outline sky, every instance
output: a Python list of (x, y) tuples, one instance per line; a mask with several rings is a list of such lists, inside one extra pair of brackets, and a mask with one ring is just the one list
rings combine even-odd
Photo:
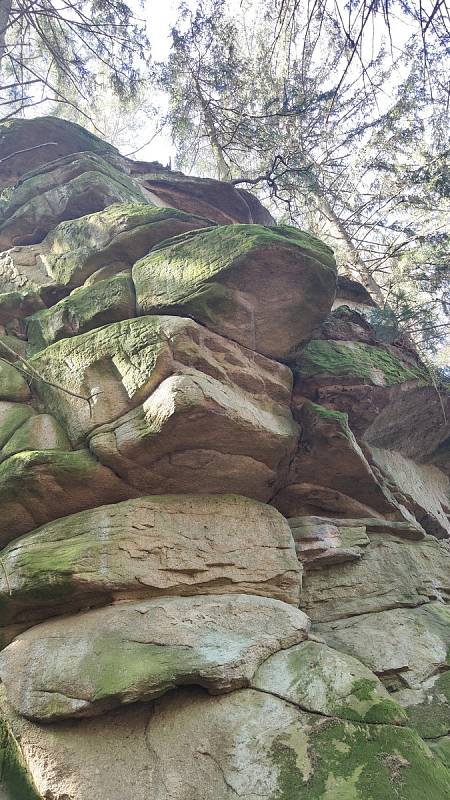
[[(176, 19), (179, 0), (145, 0), (143, 9), (135, 0), (128, 4), (135, 9), (135, 14), (137, 18), (146, 20), (147, 34), (151, 44), (152, 60), (157, 61), (162, 61), (166, 59), (170, 48), (170, 30)], [(171, 139), (167, 132), (162, 132), (151, 143), (145, 146), (132, 156), (138, 160), (156, 161), (166, 164), (174, 160), (175, 152)], [(140, 147), (151, 138), (154, 132), (154, 120), (149, 120), (148, 128), (142, 130), (132, 145), (133, 150)], [(127, 155), (128, 147), (119, 147), (123, 154)], [(162, 97), (159, 102), (163, 102)]]
[[(171, 27), (176, 21), (180, 0), (144, 0), (144, 7), (136, 0), (132, 0), (128, 3), (134, 10), (137, 18), (146, 20), (147, 34), (151, 44), (152, 59), (156, 62), (163, 61), (167, 58), (171, 46), (170, 31)], [(175, 158), (175, 150), (168, 131), (164, 131), (156, 136), (149, 144), (145, 144), (153, 135), (157, 127), (157, 120), (151, 118), (147, 126), (142, 129), (129, 146), (118, 147), (124, 155), (141, 147), (132, 157), (140, 160), (155, 161), (165, 164), (174, 164)], [(396, 41), (401, 49), (405, 44), (411, 31), (404, 21), (393, 14), (393, 18), (396, 29)], [(391, 104), (393, 99), (389, 89), (394, 87), (385, 86), (385, 95), (380, 97), (380, 111), (386, 110)], [(386, 36), (386, 29), (381, 17), (374, 30), (374, 37), (377, 44)], [(228, 0), (228, 7), (238, 14), (242, 12), (242, 0)], [(196, 5), (196, 0), (185, 0), (186, 4), (194, 9)], [(162, 94), (156, 100), (164, 110), (164, 98)], [(345, 9), (345, 0), (338, 0)]]

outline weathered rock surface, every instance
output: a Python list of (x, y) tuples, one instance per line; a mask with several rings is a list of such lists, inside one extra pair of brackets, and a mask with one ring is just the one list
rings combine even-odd
[(0, 463), (15, 454), (27, 451), (61, 451), (66, 452), (71, 449), (70, 443), (65, 432), (55, 418), (48, 414), (36, 414), (30, 416), (19, 426), (14, 431), (8, 439), (3, 445), (0, 451)]
[(375, 473), (349, 427), (346, 415), (340, 412), (332, 411), (313, 402), (298, 399), (294, 404), (294, 415), (298, 422), (302, 431), (297, 450), (291, 464), (289, 475), (280, 497), (276, 496), (273, 501), (274, 505), (282, 509), (289, 501), (291, 513), (287, 516), (302, 514), (301, 507), (297, 513), (295, 506), (297, 487), (301, 490), (303, 483), (318, 485), (356, 500), (358, 504), (372, 510), (371, 516), (378, 513), (412, 521), (412, 517), (392, 493), (380, 474)]
[(73, 716), (89, 716), (123, 704), (156, 698), (178, 685), (199, 684), (214, 694), (232, 691), (248, 685), (258, 666), (272, 653), (303, 641), (307, 637), (308, 619), (303, 613), (290, 605), (268, 598), (236, 594), (185, 598), (174, 597), (128, 602), (63, 619), (45, 622), (16, 638), (0, 655), (0, 672), (9, 700), (15, 709), (28, 718), (48, 721)]
[(139, 186), (100, 157), (91, 153), (80, 153), (72, 159), (63, 158), (24, 176), (20, 184), (8, 193), (8, 198), (0, 207), (0, 249), (6, 249), (19, 245), (35, 244), (41, 242), (50, 231), (63, 220), (68, 220), (101, 210), (114, 203), (144, 202), (145, 197)]
[(250, 800), (292, 800), (351, 798), (357, 800), (444, 800), (450, 790), (449, 774), (442, 763), (413, 731), (389, 725), (359, 724), (302, 712), (291, 704), (262, 692), (246, 689), (225, 696), (212, 698), (199, 690), (184, 690), (169, 695), (150, 706), (136, 706), (101, 718), (41, 726), (18, 717), (4, 705), (4, 713), (14, 734), (20, 737), (21, 747), (42, 795), (54, 796), (55, 800), (89, 800), (98, 795), (113, 800), (179, 800), (235, 800), (237, 795)]
[[(113, 423), (97, 428), (91, 435), (90, 448), (100, 461), (141, 492), (194, 492), (207, 493), (239, 492), (267, 502), (286, 471), (289, 459), (297, 438), (297, 428), (287, 409), (267, 396), (270, 386), (264, 386), (264, 392), (252, 395), (239, 387), (193, 371), (165, 379), (141, 406)], [(245, 376), (251, 378), (250, 369)]]
[(135, 296), (133, 284), (129, 275), (122, 272), (88, 287), (76, 289), (67, 297), (48, 309), (38, 311), (26, 320), (26, 326), (29, 352), (36, 352), (59, 340), (92, 330), (103, 325), (135, 317)]
[(0, 124), (0, 160), (2, 164), (0, 188), (11, 186), (26, 173), (61, 157), (80, 152), (92, 152), (116, 160), (119, 156), (118, 151), (112, 146), (79, 125), (56, 117), (46, 116), (32, 119), (18, 118), (9, 120)]
[(442, 602), (434, 602), (414, 608), (397, 608), (375, 613), (366, 614), (316, 625), (315, 629), (328, 645), (353, 656), (361, 661), (380, 677), (390, 690), (409, 688), (416, 689), (421, 688), (422, 683), (440, 671), (446, 671), (450, 666), (448, 656), (450, 645), (450, 608)]
[(411, 542), (386, 534), (372, 534), (361, 558), (353, 563), (331, 564), (321, 569), (309, 570), (304, 577), (301, 606), (314, 622), (322, 622), (394, 608), (418, 606), (436, 599), (450, 600), (450, 551), (433, 537), (428, 537), (420, 542)]
[(60, 289), (48, 274), (40, 259), (42, 245), (31, 245), (22, 247), (15, 247), (0, 253), (0, 280), (3, 293), (14, 294), (21, 292), (40, 298), (42, 308), (48, 303), (56, 302), (61, 298), (62, 294)]
[(370, 445), (395, 450), (416, 461), (434, 463), (448, 471), (450, 463), (448, 445), (450, 433), (450, 398), (445, 388), (439, 385), (408, 342), (399, 340), (390, 345), (379, 341), (376, 332), (365, 317), (344, 305), (331, 313), (315, 331), (312, 340), (298, 359), (298, 376), (296, 392), (326, 405), (331, 409), (346, 412), (353, 432)]
[(341, 341), (321, 339), (314, 339), (305, 347), (297, 363), (298, 389), (299, 393), (334, 410), (347, 413), (351, 430), (359, 436), (371, 423), (380, 411), (402, 392), (406, 393), (428, 384), (430, 380), (428, 374), (422, 365), (403, 359), (403, 352), (376, 344), (369, 344), (359, 341)]
[(98, 459), (143, 493), (192, 492), (213, 493), (238, 492), (263, 500), (268, 499), (287, 464), (299, 433), (289, 407), (292, 376), (288, 368), (242, 348), (238, 345), (210, 332), (193, 321), (177, 317), (143, 317), (100, 328), (87, 334), (57, 342), (33, 358), (32, 363), (42, 376), (61, 386), (71, 385), (73, 391), (85, 398), (94, 397), (90, 403), (40, 382), (36, 388), (46, 405), (65, 426), (73, 443), (78, 445), (91, 433), (90, 446)]
[(371, 455), (374, 462), (388, 477), (397, 491), (402, 493), (403, 498), (410, 510), (427, 532), (439, 538), (448, 538), (450, 534), (450, 479), (436, 467), (430, 464), (418, 464), (411, 459), (404, 456), (399, 451), (371, 447)]
[(270, 656), (258, 669), (252, 681), (252, 687), (282, 698), (306, 711), (328, 716), (360, 722), (402, 724), (406, 722), (407, 716), (402, 707), (392, 700), (388, 692), (377, 677), (366, 667), (356, 659), (317, 642), (309, 641)]
[(36, 620), (96, 605), (103, 605), (113, 600), (156, 596), (234, 593), (262, 595), (298, 605), (301, 575), (288, 525), (281, 515), (269, 506), (241, 497), (184, 496), (147, 497), (97, 508), (57, 520), (12, 543), (0, 553), (3, 569), (0, 579), (0, 625)]
[(107, 468), (99, 464), (87, 450), (65, 452), (47, 450), (19, 452), (0, 463), (0, 544), (3, 546), (13, 539), (47, 522), (81, 510), (112, 502), (128, 499), (136, 496), (136, 492), (125, 484)]
[(385, 533), (414, 541), (420, 541), (425, 535), (423, 531), (412, 523), (371, 518), (361, 519), (337, 519), (313, 516), (290, 517), (289, 523), (293, 536), (298, 557), (308, 570), (360, 559), (370, 541), (370, 534), (377, 533)]
[(309, 234), (275, 223), (256, 198), (231, 183), (188, 177), (155, 163), (133, 162), (76, 125), (49, 117), (0, 123), (0, 250), (0, 307), (0, 643), (2, 672), (10, 703), (0, 694), (0, 796), (12, 800), (297, 800), (439, 800), (450, 797), (450, 574), (449, 401), (406, 337), (381, 330), (372, 298), (358, 283), (344, 276), (337, 279), (332, 251)]
[(274, 225), (274, 219), (254, 195), (229, 183), (222, 182), (217, 180), (187, 176), (179, 172), (173, 172), (156, 163), (136, 162), (128, 162), (130, 173), (147, 191), (152, 201), (157, 205), (174, 207), (190, 213), (199, 214), (223, 225), (234, 223), (253, 223), (265, 225)]
[(39, 118), (10, 120), (0, 125), (0, 162), (6, 159), (2, 165), (2, 173), (0, 177), (0, 189), (11, 186), (26, 173), (61, 157), (83, 152), (91, 152), (97, 154), (140, 184), (149, 200), (159, 206), (171, 206), (188, 212), (202, 215), (221, 224), (238, 223), (274, 224), (274, 220), (254, 195), (245, 190), (217, 180), (187, 176), (163, 166), (157, 162), (138, 162), (122, 157), (115, 148), (78, 125), (55, 117), (48, 116)]
[(31, 394), (28, 384), (23, 374), (12, 365), (3, 360), (3, 357), (0, 361), (0, 399), (18, 402), (22, 402), (28, 400)]
[(0, 401), (0, 450), (4, 447), (17, 430), (35, 413), (31, 406), (23, 403)]
[(6, 326), (6, 330), (10, 326), (17, 329), (21, 320), (26, 317), (45, 307), (43, 302), (39, 296), (34, 292), (22, 291), (14, 291), (10, 292), (0, 292), (0, 324)]
[(270, 357), (285, 359), (304, 341), (331, 307), (335, 290), (335, 265), (331, 250), (312, 237), (287, 226), (272, 227), (231, 225), (218, 227), (183, 235), (170, 242), (162, 244), (134, 265), (132, 274), (136, 289), (138, 310), (142, 313), (166, 313), (190, 316), (216, 332)]
[(288, 518), (303, 516), (324, 516), (329, 515), (334, 518), (352, 518), (377, 517), (383, 521), (383, 515), (366, 506), (353, 498), (334, 489), (306, 482), (286, 485), (277, 492), (272, 501), (275, 506)]
[(66, 426), (72, 439), (77, 442), (99, 425), (113, 421), (145, 400), (164, 379), (175, 373), (203, 374), (228, 385), (229, 389), (248, 392), (249, 400), (260, 397), (267, 402), (268, 408), (273, 404), (275, 415), (292, 418), (288, 409), (292, 377), (287, 367), (251, 353), (200, 326), (192, 320), (175, 317), (154, 317), (149, 316), (113, 324), (74, 338), (56, 343), (34, 357), (32, 363), (42, 376), (62, 386), (71, 385), (73, 391), (85, 397), (96, 396), (90, 408), (85, 400), (66, 395), (43, 383), (37, 387), (48, 409), (53, 409)]
[(116, 272), (129, 267), (159, 243), (184, 232), (211, 225), (207, 219), (170, 208), (159, 208), (140, 202), (111, 204), (107, 209), (61, 223), (46, 238), (42, 246), (41, 260), (48, 274), (60, 285), (78, 287), (98, 270), (105, 267)]
[(435, 675), (423, 682), (420, 689), (403, 689), (395, 693), (395, 698), (404, 708), (407, 714), (407, 724), (417, 730), (421, 738), (437, 740), (450, 732), (450, 667), (440, 675)]
[(299, 559), (308, 569), (319, 568), (325, 565), (333, 565), (360, 559), (364, 549), (370, 541), (364, 524), (352, 524), (352, 520), (344, 520), (330, 521), (326, 518), (310, 516), (290, 518), (289, 522), (294, 540), (297, 554)]

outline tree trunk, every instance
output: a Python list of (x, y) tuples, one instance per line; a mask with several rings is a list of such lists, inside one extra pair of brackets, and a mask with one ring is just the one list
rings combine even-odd
[(380, 288), (362, 259), (350, 236), (339, 218), (334, 211), (325, 195), (312, 177), (308, 182), (309, 189), (313, 192), (318, 203), (319, 209), (329, 222), (339, 238), (343, 241), (347, 254), (350, 271), (354, 277), (360, 281), (370, 293), (375, 301), (384, 306), (385, 299)]
[(7, 28), (11, 13), (12, 0), (0, 0), (0, 67), (6, 48), (6, 43), (5, 43), (7, 32)]
[(198, 80), (195, 76), (193, 76), (198, 96), (202, 107), (205, 125), (208, 137), (215, 156), (217, 167), (219, 180), (230, 181), (232, 177), (230, 168), (226, 161), (220, 144), (217, 135), (213, 118), (208, 104), (204, 96)]

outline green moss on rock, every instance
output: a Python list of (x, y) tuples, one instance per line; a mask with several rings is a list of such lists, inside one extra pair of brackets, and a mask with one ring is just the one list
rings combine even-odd
[(260, 667), (253, 678), (252, 684), (255, 688), (270, 692), (297, 705), (307, 711), (318, 713), (328, 716), (363, 722), (403, 724), (407, 719), (405, 711), (392, 699), (375, 674), (355, 658), (313, 641), (308, 641), (272, 656)]
[(30, 395), (30, 389), (23, 375), (12, 365), (0, 358), (0, 399), (20, 402), (29, 399)]
[(43, 451), (47, 450), (58, 451), (69, 451), (71, 447), (69, 440), (65, 432), (61, 426), (53, 416), (46, 414), (40, 414), (31, 416), (23, 422), (21, 426), (17, 428), (3, 448), (0, 454), (0, 459), (3, 460), (16, 453), (23, 451)]
[(6, 402), (0, 401), (0, 449), (3, 449), (8, 442), (18, 429), (35, 413), (30, 406), (20, 403)]
[(69, 296), (50, 308), (38, 312), (27, 319), (28, 346), (31, 353), (35, 353), (58, 340), (85, 332), (109, 323), (131, 318), (135, 315), (135, 300), (134, 289), (130, 276), (123, 272), (88, 287), (74, 290)]
[(296, 749), (286, 743), (286, 738), (282, 735), (273, 744), (270, 755), (278, 771), (278, 789), (274, 796), (278, 800), (425, 800), (443, 800), (450, 794), (450, 773), (413, 730), (387, 725), (361, 725), (339, 720), (320, 720), (310, 717), (307, 729), (308, 741), (308, 754), (311, 766), (302, 781)]
[(450, 670), (437, 677), (432, 685), (416, 691), (421, 702), (416, 702), (414, 696), (408, 703), (408, 692), (406, 692), (405, 703), (408, 716), (408, 724), (417, 730), (422, 737), (427, 739), (440, 737), (450, 732)]
[(64, 285), (79, 286), (96, 271), (105, 266), (117, 264), (119, 269), (130, 266), (159, 243), (168, 239), (183, 231), (204, 227), (209, 222), (202, 217), (167, 207), (158, 207), (140, 202), (115, 203), (100, 211), (60, 223), (47, 237), (46, 244), (50, 252), (46, 256), (47, 268), (57, 282)]
[(149, 254), (135, 263), (132, 273), (136, 289), (139, 313), (167, 313), (191, 317), (218, 333), (271, 357), (283, 360), (291, 357), (298, 345), (310, 336), (313, 329), (329, 311), (334, 297), (336, 279), (334, 258), (328, 247), (300, 231), (282, 226), (265, 227), (261, 225), (237, 224), (211, 227), (181, 235), (153, 248)]
[(37, 791), (25, 765), (19, 745), (4, 721), (0, 721), (0, 788), (1, 796), (8, 800), (40, 800), (41, 796)]
[(418, 367), (407, 366), (382, 347), (370, 345), (360, 342), (351, 342), (324, 340), (314, 340), (305, 347), (299, 360), (299, 371), (300, 377), (306, 378), (323, 374), (350, 376), (361, 378), (375, 385), (383, 385), (390, 386), (413, 380), (425, 384), (429, 383), (429, 378), (425, 370)]

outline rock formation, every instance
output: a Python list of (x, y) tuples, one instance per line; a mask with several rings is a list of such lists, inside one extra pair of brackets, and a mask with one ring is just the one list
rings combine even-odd
[(11, 800), (446, 800), (450, 797), (450, 451), (447, 400), (408, 341), (380, 342), (366, 312), (375, 303), (362, 285), (337, 275), (332, 250), (309, 234), (275, 222), (254, 196), (229, 184), (185, 176), (154, 163), (133, 162), (79, 126), (51, 117), (6, 122), (0, 126), (0, 703), (2, 763), (0, 797)]

